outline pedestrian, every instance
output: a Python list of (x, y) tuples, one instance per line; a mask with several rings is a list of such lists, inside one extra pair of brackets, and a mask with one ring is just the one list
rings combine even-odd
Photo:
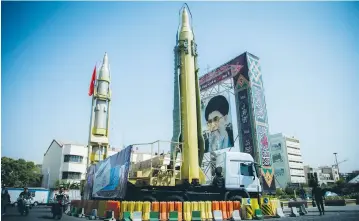
[(10, 196), (8, 192), (8, 190), (5, 190), (1, 197), (2, 211), (2, 215), (5, 215), (6, 213), (6, 208), (7, 206), (10, 202)]
[(322, 189), (319, 186), (315, 186), (312, 191), (312, 197), (314, 198), (321, 216), (322, 215), (324, 215), (324, 207), (323, 202), (324, 200), (323, 193)]

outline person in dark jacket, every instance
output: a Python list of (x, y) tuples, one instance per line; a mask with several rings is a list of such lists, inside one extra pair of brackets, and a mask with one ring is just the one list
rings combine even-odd
[(324, 207), (323, 203), (324, 199), (323, 195), (323, 191), (319, 186), (315, 186), (312, 191), (312, 197), (314, 198), (317, 205), (318, 209), (320, 213), (320, 215), (324, 215)]
[(20, 193), (19, 197), (31, 197), (31, 195), (27, 187), (25, 187), (23, 192)]
[(6, 210), (7, 204), (9, 204), (11, 202), (9, 192), (8, 194), (8, 190), (5, 190), (4, 193), (2, 193), (1, 199), (2, 203), (1, 201), (2, 209), (2, 215), (5, 215), (6, 214)]

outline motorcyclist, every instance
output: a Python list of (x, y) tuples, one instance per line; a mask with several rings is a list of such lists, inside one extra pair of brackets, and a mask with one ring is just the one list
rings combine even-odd
[(62, 199), (63, 196), (65, 199), (68, 199), (68, 197), (66, 193), (64, 191), (64, 187), (60, 187), (59, 192), (58, 194), (55, 194), (55, 200), (59, 200)]
[(23, 192), (20, 193), (19, 197), (23, 197), (26, 198), (31, 197), (31, 196), (30, 192), (29, 192), (27, 187), (25, 187)]
[[(54, 195), (54, 200), (56, 204), (59, 200), (63, 200), (68, 201), (69, 197), (67, 195), (64, 191), (64, 187), (60, 187), (59, 191), (58, 193)], [(54, 208), (55, 204), (53, 204), (52, 210), (54, 213)], [(66, 210), (67, 204), (64, 205), (64, 210)]]
[[(24, 186), (24, 191), (20, 193), (19, 198), (20, 199), (26, 199), (30, 198), (31, 200), (31, 194), (26, 186), (25, 188)], [(19, 209), (21, 209), (24, 205), (23, 206), (23, 201), (21, 200), (19, 200)]]

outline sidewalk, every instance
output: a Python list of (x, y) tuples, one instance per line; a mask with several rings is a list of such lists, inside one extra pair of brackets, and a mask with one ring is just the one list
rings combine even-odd
[[(359, 211), (359, 205), (349, 205), (345, 206), (325, 206), (324, 208), (325, 212), (342, 212), (355, 211)], [(305, 209), (309, 212), (307, 213), (318, 212), (318, 208), (316, 207), (309, 207)], [(286, 213), (290, 213), (291, 209), (287, 207), (284, 207), (283, 212)]]

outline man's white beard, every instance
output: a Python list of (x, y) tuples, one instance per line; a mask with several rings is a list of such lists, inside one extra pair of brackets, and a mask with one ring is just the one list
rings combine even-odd
[(223, 140), (225, 140), (227, 136), (225, 135), (227, 134), (221, 135), (222, 134), (218, 131), (220, 130), (217, 130), (210, 133), (210, 147), (211, 145), (210, 151), (215, 151), (219, 148), (221, 148)]

